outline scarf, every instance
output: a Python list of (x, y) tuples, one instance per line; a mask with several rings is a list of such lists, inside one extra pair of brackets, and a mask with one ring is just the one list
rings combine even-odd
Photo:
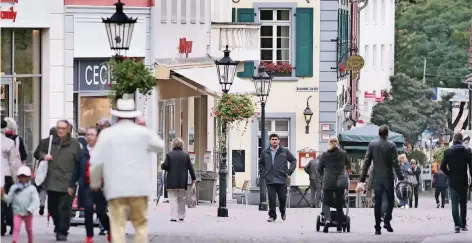
[(22, 183), (17, 182), (19, 183), (15, 183), (16, 187), (17, 187), (15, 191), (15, 193), (19, 193), (20, 192), (32, 184), (30, 182)]

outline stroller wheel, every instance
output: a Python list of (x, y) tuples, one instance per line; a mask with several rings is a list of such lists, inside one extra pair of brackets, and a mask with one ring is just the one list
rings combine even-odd
[(349, 232), (350, 232), (350, 218), (348, 215), (346, 218), (346, 231)]
[(319, 232), (320, 231), (320, 227), (321, 221), (320, 215), (317, 216), (316, 225), (316, 231)]

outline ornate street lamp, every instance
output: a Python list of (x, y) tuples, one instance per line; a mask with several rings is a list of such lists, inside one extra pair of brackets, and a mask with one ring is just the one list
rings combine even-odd
[[(261, 145), (262, 149), (265, 149), (264, 145), (267, 138), (265, 138), (265, 108), (268, 96), (269, 96), (271, 85), (272, 80), (272, 76), (265, 71), (265, 67), (263, 65), (259, 66), (259, 67), (257, 76), (252, 76), (256, 91), (256, 95), (260, 98), (261, 106), (261, 120), (260, 124), (261, 140)], [(260, 192), (260, 198), (259, 211), (268, 211), (268, 206), (266, 198), (266, 183), (264, 177), (263, 179), (260, 174), (259, 178)]]
[(217, 72), (219, 80), (222, 90), (223, 93), (226, 94), (228, 93), (233, 81), (239, 61), (233, 61), (230, 57), (230, 52), (232, 52), (228, 49), (228, 45), (226, 45), (226, 49), (223, 51), (224, 55), (224, 57), (218, 61), (216, 60), (214, 61), (216, 65), (217, 69)]
[[(227, 164), (227, 122), (226, 120), (222, 120), (221, 129), (221, 154), (219, 174), (219, 205), (217, 213), (217, 217), (228, 217), (228, 210), (226, 206), (226, 195), (228, 167)], [(219, 82), (222, 88), (224, 95), (228, 94), (230, 88), (233, 82), (233, 81), (239, 61), (233, 61), (230, 57), (230, 50), (228, 49), (228, 45), (226, 45), (226, 48), (223, 52), (224, 56), (220, 61), (215, 60)]]
[(309, 134), (309, 125), (311, 121), (313, 114), (313, 113), (309, 106), (309, 99), (313, 96), (309, 96), (307, 99), (307, 106), (304, 111), (303, 113), (305, 120), (306, 124), (305, 131), (306, 134)]
[(128, 51), (130, 45), (135, 23), (137, 22), (137, 18), (131, 18), (126, 15), (123, 11), (123, 6), (126, 5), (119, 0), (114, 4), (116, 7), (116, 12), (109, 18), (102, 18), (102, 21), (105, 25), (107, 33), (109, 44), (111, 49), (115, 51), (116, 57), (120, 56), (122, 51)]

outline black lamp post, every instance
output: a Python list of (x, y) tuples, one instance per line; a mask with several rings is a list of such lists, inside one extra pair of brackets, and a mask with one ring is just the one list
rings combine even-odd
[[(228, 172), (227, 159), (227, 121), (222, 119), (221, 130), (221, 154), (219, 174), (219, 205), (217, 213), (218, 217), (228, 217), (228, 210), (226, 206), (226, 199), (227, 177)], [(226, 48), (223, 52), (224, 56), (220, 61), (215, 60), (219, 82), (221, 86), (223, 94), (224, 95), (228, 94), (230, 88), (233, 82), (233, 81), (239, 61), (233, 61), (230, 57), (230, 50), (228, 49), (228, 45), (226, 45)]]
[(130, 45), (135, 23), (137, 22), (137, 18), (131, 18), (126, 15), (123, 11), (123, 6), (126, 5), (119, 0), (114, 4), (116, 7), (116, 12), (109, 18), (102, 18), (102, 21), (105, 25), (107, 33), (109, 44), (111, 49), (115, 51), (116, 55), (114, 56), (118, 59), (121, 55), (121, 52), (129, 50)]
[[(261, 145), (262, 149), (265, 149), (264, 145), (267, 138), (265, 138), (265, 107), (270, 91), (272, 79), (272, 76), (267, 73), (264, 66), (260, 66), (258, 70), (257, 76), (253, 76), (253, 79), (256, 91), (256, 95), (260, 98), (261, 106), (261, 120), (260, 124), (261, 140)], [(266, 198), (266, 183), (264, 178), (259, 175), (260, 194), (260, 198), (259, 211), (268, 211), (268, 206)]]
[(309, 96), (307, 99), (307, 106), (304, 111), (303, 114), (306, 122), (305, 133), (308, 134), (309, 134), (309, 125), (311, 121), (313, 114), (313, 113), (309, 106), (309, 99), (313, 96)]

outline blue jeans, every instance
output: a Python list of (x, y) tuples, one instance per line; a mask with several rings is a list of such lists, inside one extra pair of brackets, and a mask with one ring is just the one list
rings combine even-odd
[(466, 226), (467, 225), (466, 221), (467, 215), (467, 189), (469, 188), (465, 187), (460, 189), (455, 189), (451, 187), (450, 186), (451, 205), (453, 219), (455, 226), (455, 227), (459, 227), (461, 228)]
[(400, 200), (399, 207), (408, 205), (408, 200)]

